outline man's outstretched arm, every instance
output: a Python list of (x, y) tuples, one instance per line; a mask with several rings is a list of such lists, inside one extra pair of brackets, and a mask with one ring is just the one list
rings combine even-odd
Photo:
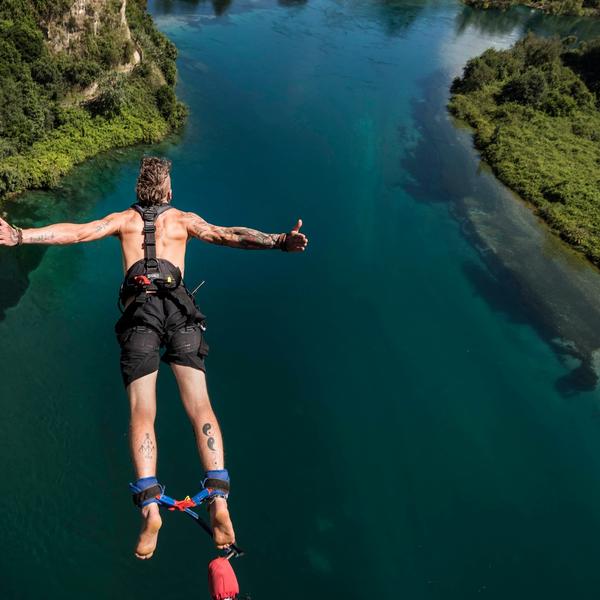
[(0, 245), (9, 246), (14, 246), (22, 244), (33, 244), (64, 245), (95, 241), (118, 233), (120, 225), (120, 213), (113, 213), (103, 219), (82, 224), (60, 223), (38, 228), (21, 229), (10, 224), (0, 218)]
[(194, 213), (188, 213), (187, 226), (189, 235), (209, 243), (237, 248), (254, 250), (271, 249), (279, 249), (291, 252), (297, 252), (304, 251), (308, 243), (306, 236), (299, 231), (302, 226), (302, 221), (298, 220), (296, 226), (288, 233), (272, 234), (245, 227), (223, 227), (210, 224)]

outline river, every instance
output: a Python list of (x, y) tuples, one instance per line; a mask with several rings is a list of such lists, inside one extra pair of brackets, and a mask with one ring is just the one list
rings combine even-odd
[[(245, 252), (191, 243), (186, 274), (190, 286), (205, 280), (198, 299), (208, 318), (208, 386), (223, 429), (233, 488), (231, 503), (239, 543), (248, 553), (235, 564), (242, 590), (257, 600), (296, 600), (398, 598), (421, 600), (597, 598), (600, 587), (600, 394), (597, 381), (600, 340), (600, 275), (548, 232), (525, 205), (494, 179), (473, 149), (471, 133), (447, 115), (448, 86), (467, 60), (490, 46), (507, 48), (527, 30), (587, 36), (600, 32), (592, 20), (548, 17), (520, 8), (505, 13), (473, 11), (449, 0), (396, 2), (313, 0), (183, 2), (154, 0), (148, 5), (159, 26), (179, 47), (179, 93), (191, 109), (185, 130), (158, 146), (113, 152), (83, 164), (56, 191), (31, 193), (6, 208), (9, 218), (23, 225), (96, 218), (131, 204), (139, 158), (143, 152), (161, 153), (173, 159), (174, 204), (218, 224), (251, 226), (267, 231), (289, 230), (300, 216), (311, 244), (305, 255)], [(206, 598), (206, 564), (213, 554), (208, 540), (180, 514), (165, 514), (157, 553), (151, 561), (139, 562), (131, 556), (139, 521), (128, 494), (127, 403), (118, 372), (118, 348), (112, 332), (121, 270), (118, 244), (113, 240), (74, 247), (3, 250), (0, 277), (0, 441), (2, 473), (0, 587), (5, 598), (130, 598), (152, 594), (171, 599)], [(167, 370), (159, 376), (159, 474), (174, 497), (196, 491), (201, 476), (192, 434)]]

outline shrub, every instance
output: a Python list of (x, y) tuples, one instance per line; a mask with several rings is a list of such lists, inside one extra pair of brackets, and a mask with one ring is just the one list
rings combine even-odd
[(520, 104), (540, 107), (548, 92), (548, 87), (544, 73), (538, 69), (531, 67), (521, 74), (508, 81), (502, 88), (498, 98), (499, 102), (516, 102)]
[(90, 113), (94, 116), (101, 116), (107, 118), (113, 118), (121, 114), (126, 104), (126, 94), (123, 77), (110, 78), (110, 79), (103, 84), (103, 88), (96, 98), (87, 103), (87, 107)]

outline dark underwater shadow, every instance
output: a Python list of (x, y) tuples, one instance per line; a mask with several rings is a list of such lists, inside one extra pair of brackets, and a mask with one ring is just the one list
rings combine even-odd
[(595, 389), (598, 384), (598, 374), (594, 367), (594, 353), (600, 349), (600, 273), (577, 257), (536, 220), (531, 209), (517, 199), (492, 175), (489, 167), (481, 162), (472, 142), (472, 132), (449, 117), (446, 107), (451, 76), (441, 71), (422, 81), (422, 96), (414, 101), (412, 113), (419, 133), (419, 141), (405, 152), (400, 164), (411, 176), (401, 185), (416, 201), (445, 203), (460, 225), (461, 232), (479, 252), (481, 265), (471, 263), (464, 265), (463, 271), (472, 288), (494, 311), (501, 312), (512, 322), (529, 324), (553, 350), (570, 371), (555, 382), (556, 390), (564, 397)]
[[(115, 191), (115, 184), (122, 169), (137, 163), (144, 153), (163, 153), (172, 145), (179, 142), (179, 133), (154, 146), (142, 145), (103, 153), (78, 166), (63, 179), (59, 187), (46, 191), (29, 191), (2, 204), (2, 216), (9, 222), (24, 228), (38, 227), (57, 222), (84, 222), (100, 198)], [(31, 273), (40, 265), (48, 247), (40, 245), (28, 245), (17, 248), (0, 248), (0, 259), (2, 266), (0, 273), (0, 322), (6, 318), (6, 310), (17, 305), (29, 287)]]
[(531, 325), (566, 365), (566, 359), (575, 359), (579, 364), (554, 382), (555, 388), (564, 398), (582, 392), (591, 392), (597, 387), (599, 379), (590, 356), (579, 351), (576, 346), (561, 343), (553, 336), (554, 330), (551, 323), (544, 318), (547, 314), (533, 311), (529, 305), (527, 289), (523, 289), (518, 279), (498, 262), (493, 266), (489, 265), (493, 260), (487, 260), (486, 268), (475, 263), (465, 263), (462, 268), (463, 273), (479, 297), (483, 298), (491, 309), (502, 314), (512, 323)]

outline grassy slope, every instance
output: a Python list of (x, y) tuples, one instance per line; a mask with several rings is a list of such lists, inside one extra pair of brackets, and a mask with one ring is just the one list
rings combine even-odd
[(549, 114), (540, 107), (521, 102), (501, 100), (502, 91), (511, 77), (497, 75), (476, 89), (464, 90), (465, 78), (455, 83), (449, 108), (458, 117), (469, 123), (476, 130), (475, 141), (483, 156), (500, 179), (537, 208), (537, 212), (566, 241), (582, 252), (600, 267), (600, 112), (592, 105), (570, 107), (569, 114), (557, 115)]

